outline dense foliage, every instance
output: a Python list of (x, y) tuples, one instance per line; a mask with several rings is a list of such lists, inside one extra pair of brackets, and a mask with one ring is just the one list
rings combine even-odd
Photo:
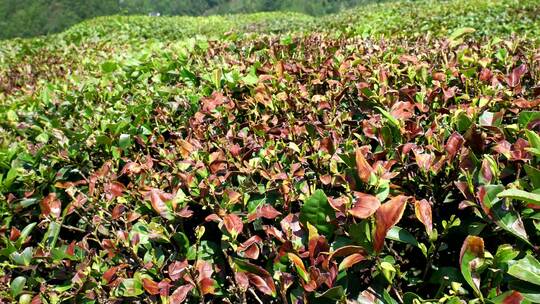
[(539, 303), (540, 293), (540, 5), (537, 0), (452, 0), (387, 3), (318, 18), (298, 14), (264, 13), (234, 17), (106, 17), (84, 22), (61, 34), (43, 38), (7, 40), (0, 49), (0, 303), (62, 303), (149, 302), (182, 303)]
[(195, 16), (200, 15), (261, 12), (266, 11), (289, 11), (317, 15), (334, 13), (344, 8), (377, 2), (381, 2), (385, 0), (16, 0), (0, 0), (0, 39), (19, 37), (32, 37), (61, 31), (84, 20), (99, 16), (118, 15), (160, 15), (164, 16), (187, 15)]

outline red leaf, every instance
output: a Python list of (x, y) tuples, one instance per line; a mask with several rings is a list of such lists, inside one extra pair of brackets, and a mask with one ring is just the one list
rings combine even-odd
[(437, 72), (433, 74), (433, 79), (439, 81), (443, 82), (446, 81), (446, 75), (444, 73), (440, 72)]
[(249, 286), (249, 279), (245, 272), (236, 272), (234, 273), (235, 277), (235, 280), (236, 282), (243, 291), (247, 290)]
[(414, 116), (414, 104), (409, 102), (397, 101), (392, 107), (390, 111), (391, 115), (396, 118), (400, 120), (405, 120), (409, 119)]
[(40, 202), (40, 206), (42, 211), (42, 215), (47, 216), (51, 213), (55, 218), (59, 218), (61, 214), (61, 204), (60, 200), (57, 199), (56, 194), (57, 193), (51, 193)]
[(464, 142), (464, 139), (459, 133), (455, 132), (448, 138), (445, 148), (450, 159), (451, 160), (455, 157), (457, 153), (461, 148)]
[(12, 241), (14, 241), (18, 239), (21, 233), (20, 230), (15, 227), (12, 227), (10, 233), (10, 237), (8, 238)]
[(504, 154), (502, 155), (510, 154), (511, 150), (511, 144), (507, 141), (505, 140), (501, 140), (497, 142), (497, 143), (493, 148), (493, 150), (499, 154)]
[(357, 256), (348, 260), (344, 265), (343, 262), (339, 265), (341, 270), (341, 264), (343, 264), (343, 267), (347, 266), (347, 268), (359, 262), (365, 258), (367, 254), (363, 247), (359, 246), (348, 245), (339, 248), (331, 253), (328, 258), (325, 262), (324, 265), (326, 269), (329, 269), (329, 262), (333, 260), (334, 258), (339, 257), (347, 257), (353, 255), (359, 255), (364, 258), (361, 259)]
[(509, 86), (513, 88), (520, 84), (521, 79), (525, 73), (527, 73), (528, 70), (526, 65), (524, 64), (523, 64), (519, 66), (513, 69), (513, 70), (507, 77), (507, 82)]
[(308, 230), (308, 249), (310, 260), (312, 265), (318, 264), (316, 259), (323, 258), (320, 252), (328, 252), (329, 248), (327, 241), (325, 237), (318, 234), (316, 227), (308, 223), (307, 222)]
[(530, 156), (526, 149), (529, 147), (529, 143), (525, 140), (521, 138), (518, 138), (514, 144), (512, 145), (511, 158), (513, 160), (525, 160), (530, 158)]
[(226, 170), (227, 166), (226, 158), (225, 157), (223, 153), (224, 152), (219, 151), (217, 152), (213, 152), (210, 156), (209, 163), (209, 167), (212, 174), (215, 174), (219, 172), (219, 171)]
[(356, 203), (348, 212), (352, 215), (359, 218), (364, 219), (369, 217), (381, 206), (380, 201), (376, 197), (372, 195), (359, 192), (354, 192), (354, 196), (356, 197)]
[(76, 245), (75, 241), (72, 241), (68, 246), (66, 250), (66, 254), (70, 256), (73, 256), (75, 252), (75, 245)]
[(417, 152), (417, 150), (413, 150), (415, 157), (416, 162), (419, 168), (423, 171), (427, 172), (431, 169), (433, 169), (432, 165), (434, 160), (434, 154), (422, 153)]
[(259, 255), (260, 251), (258, 246), (257, 243), (262, 243), (262, 239), (259, 236), (255, 235), (243, 243), (238, 246), (238, 253), (243, 252), (244, 256), (251, 259), (257, 259)]
[(153, 281), (153, 280), (147, 278), (143, 278), (142, 281), (144, 289), (150, 294), (152, 295), (156, 295), (159, 294), (160, 290), (159, 291), (158, 283)]
[(169, 277), (174, 281), (178, 280), (182, 275), (184, 270), (188, 265), (187, 259), (182, 262), (176, 261), (172, 263), (168, 266), (168, 269)]
[(169, 217), (169, 211), (168, 207), (165, 202), (170, 200), (174, 197), (172, 195), (161, 190), (160, 189), (152, 188), (146, 195), (146, 199), (149, 199), (154, 210), (161, 215), (161, 216), (166, 218)]
[(485, 68), (484, 67), (480, 73), (480, 78), (479, 76), (480, 81), (488, 83), (486, 82), (488, 82), (492, 79), (493, 75), (493, 74), (489, 69)]
[(384, 240), (388, 231), (400, 220), (404, 212), (409, 197), (401, 195), (391, 198), (389, 202), (382, 204), (376, 212), (376, 226), (374, 242), (374, 250), (379, 253), (382, 249), (384, 244)]
[(347, 199), (346, 197), (342, 197), (336, 198), (328, 197), (328, 201), (331, 207), (335, 210), (344, 214), (346, 213), (346, 205)]
[(282, 213), (278, 211), (273, 207), (271, 205), (265, 204), (265, 205), (258, 207), (256, 211), (248, 216), (248, 221), (251, 222), (259, 218), (273, 219), (281, 215), (282, 215)]
[(234, 204), (238, 203), (242, 196), (241, 194), (233, 190), (229, 189), (226, 189), (224, 193), (228, 199), (230, 204)]
[(117, 205), (113, 208), (112, 215), (112, 219), (115, 220), (121, 217), (125, 210), (126, 209), (124, 205), (120, 204), (121, 205)]
[(293, 253), (288, 253), (288, 257), (290, 261), (294, 264), (298, 273), (303, 280), (307, 282), (309, 281), (309, 275), (301, 258), (295, 254)]
[(425, 227), (428, 234), (429, 235), (431, 235), (433, 226), (432, 223), (432, 211), (431, 204), (426, 200), (424, 199), (420, 201), (415, 201), (415, 214), (419, 221), (423, 223)]
[(115, 267), (112, 267), (106, 271), (105, 272), (102, 277), (107, 283), (110, 283), (116, 274), (119, 268), (118, 266), (113, 266)]
[(216, 214), (212, 214), (208, 215), (205, 219), (206, 222), (210, 222), (211, 221), (219, 223), (222, 221), (220, 217)]
[(514, 291), (509, 295), (507, 296), (503, 299), (502, 304), (521, 304), (524, 299), (520, 292)]
[(458, 88), (454, 86), (447, 89), (443, 89), (443, 99), (445, 102), (454, 97), (455, 97), (456, 93), (458, 89)]
[(333, 141), (331, 136), (327, 136), (329, 137), (326, 137), (321, 140), (321, 151), (328, 152), (326, 153), (333, 154), (335, 151), (335, 149)]
[(127, 175), (138, 174), (141, 172), (142, 168), (138, 163), (133, 162), (129, 161), (124, 167), (121, 172), (122, 175), (127, 173)]
[(480, 175), (481, 175), (487, 184), (491, 183), (491, 182), (493, 179), (493, 172), (492, 172), (490, 164), (487, 159), (484, 159), (482, 162)]
[(124, 185), (118, 182), (111, 182), (113, 183), (108, 183), (104, 185), (104, 189), (107, 199), (110, 200), (114, 199), (114, 198), (122, 196), (123, 193), (125, 189)]
[(517, 107), (522, 108), (532, 108), (537, 106), (540, 105), (540, 98), (538, 98), (532, 101), (529, 101), (523, 98), (520, 98), (513, 101), (513, 102)]
[(332, 176), (328, 174), (324, 174), (326, 175), (322, 175), (319, 177), (320, 181), (324, 184), (322, 185), (327, 185), (331, 184), (332, 180)]
[(223, 221), (226, 228), (229, 233), (234, 237), (241, 233), (243, 229), (243, 223), (241, 219), (237, 215), (233, 214), (228, 214), (223, 217)]
[(168, 297), (169, 295), (169, 291), (171, 286), (170, 281), (169, 279), (164, 279), (158, 283), (159, 292), (160, 296)]
[(190, 284), (186, 284), (181, 286), (176, 289), (170, 297), (169, 300), (170, 300), (170, 304), (180, 304), (184, 303), (188, 293), (194, 288), (194, 286)]
[(215, 292), (214, 284), (215, 282), (213, 279), (209, 278), (205, 278), (199, 281), (199, 285), (201, 290), (204, 295), (209, 294), (214, 294)]
[(341, 271), (351, 267), (356, 264), (366, 259), (364, 255), (359, 253), (355, 253), (348, 256), (339, 264), (339, 271)]
[(273, 207), (270, 205), (266, 204), (257, 209), (257, 212), (259, 216), (267, 219), (273, 219), (282, 214), (282, 213), (278, 211)]
[(193, 215), (193, 211), (189, 209), (189, 207), (187, 206), (183, 208), (176, 214), (179, 216), (183, 218), (189, 218)]
[(228, 101), (228, 100), (222, 93), (218, 92), (214, 92), (210, 97), (203, 98), (201, 101), (201, 111), (203, 112), (207, 112), (207, 113), (211, 112), (217, 107)]
[(256, 287), (257, 289), (265, 294), (270, 295), (275, 295), (276, 291), (274, 283), (270, 275), (264, 277), (264, 278), (258, 275), (251, 273), (245, 273), (248, 278), (250, 283)]
[(260, 291), (268, 295), (275, 296), (276, 292), (276, 288), (270, 273), (263, 268), (245, 261), (236, 260), (236, 268), (237, 272), (241, 272), (245, 273), (250, 283), (254, 286)]
[(75, 187), (81, 185), (87, 184), (86, 180), (78, 180), (80, 181), (70, 182), (58, 182), (54, 184), (55, 188), (63, 189), (67, 189), (71, 187)]
[(31, 304), (41, 304), (42, 302), (39, 294), (35, 296), (32, 299)]
[(355, 153), (355, 157), (357, 173), (359, 177), (362, 181), (366, 183), (369, 181), (371, 174), (373, 170), (365, 158), (361, 149), (357, 148)]
[(214, 271), (211, 264), (206, 261), (202, 260), (198, 260), (196, 263), (195, 267), (198, 273), (198, 280), (199, 282), (205, 279), (210, 278)]
[(467, 251), (471, 252), (475, 257), (484, 257), (484, 242), (482, 238), (481, 237), (469, 235), (465, 240), (462, 246), (460, 253), (460, 264), (461, 266), (463, 257)]

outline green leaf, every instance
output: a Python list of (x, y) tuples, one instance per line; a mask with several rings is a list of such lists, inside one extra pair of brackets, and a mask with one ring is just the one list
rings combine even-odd
[(144, 290), (143, 291), (143, 286), (140, 280), (132, 278), (133, 279), (123, 279), (121, 283), (117, 286), (113, 292), (114, 297), (136, 297), (142, 294), (143, 294)]
[(468, 236), (464, 242), (461, 250), (460, 259), (460, 266), (461, 272), (463, 276), (466, 281), (474, 290), (476, 295), (479, 296), (483, 303), (483, 296), (480, 290), (480, 278), (477, 270), (483, 262), (484, 256), (484, 243), (482, 238), (475, 236)]
[(380, 107), (376, 106), (375, 108), (384, 116), (388, 119), (391, 124), (397, 128), (400, 129), (400, 125), (399, 121), (388, 112)]
[(354, 243), (359, 245), (366, 249), (368, 252), (372, 252), (372, 233), (369, 221), (368, 220), (364, 220), (358, 223), (350, 225), (349, 230), (349, 234)]
[(390, 283), (392, 283), (396, 273), (396, 269), (395, 268), (391, 263), (384, 261), (379, 265), (384, 276), (388, 281)]
[(56, 242), (58, 238), (61, 228), (61, 223), (55, 222), (57, 221), (51, 221), (49, 225), (48, 229), (43, 238), (42, 242), (46, 247), (51, 248), (55, 247)]
[(386, 236), (386, 238), (392, 240), (401, 242), (409, 244), (415, 247), (416, 247), (420, 246), (416, 238), (410, 233), (406, 230), (397, 226), (393, 226), (388, 232)]
[(510, 244), (504, 244), (499, 246), (495, 255), (494, 260), (494, 264), (499, 266), (500, 267), (501, 267), (518, 256), (519, 255), (519, 251), (515, 250)]
[(503, 293), (495, 297), (491, 298), (490, 299), (493, 304), (501, 304), (516, 303), (516, 301), (518, 301), (517, 303), (522, 303), (522, 302), (518, 300), (522, 300), (522, 295), (519, 293), (515, 291), (511, 290), (508, 291)]
[(47, 143), (49, 140), (49, 135), (46, 133), (42, 133), (38, 135), (35, 139), (37, 141), (43, 143)]
[(468, 34), (473, 33), (476, 31), (474, 28), (466, 27), (462, 27), (464, 28), (459, 28), (453, 31), (451, 35), (450, 35), (448, 39), (452, 41), (456, 41), (455, 40), (464, 36)]
[(385, 288), (383, 291), (383, 302), (387, 304), (397, 304), (400, 303), (393, 298), (392, 298), (388, 291)]
[[(412, 292), (405, 292), (403, 295), (403, 302), (404, 304), (423, 303), (423, 302), (422, 298), (418, 295)], [(417, 300), (417, 302), (414, 301)]]
[(540, 136), (535, 132), (529, 130), (525, 130), (526, 135), (528, 139), (529, 144), (532, 148), (536, 149), (540, 149)]
[(534, 193), (529, 192), (517, 189), (507, 189), (498, 194), (497, 196), (501, 198), (507, 198), (514, 199), (518, 200), (537, 205), (540, 205), (540, 194)]
[(24, 249), (22, 253), (14, 252), (10, 254), (10, 257), (16, 264), (25, 266), (29, 266), (32, 260), (33, 254), (33, 249), (32, 247), (28, 247)]
[(16, 298), (24, 289), (26, 282), (26, 277), (21, 276), (14, 278), (10, 285), (10, 291), (13, 298)]
[(338, 286), (331, 288), (322, 293), (316, 293), (315, 297), (318, 298), (324, 298), (329, 299), (334, 301), (338, 301), (342, 299), (344, 297), (345, 293), (343, 286)]
[(533, 303), (540, 303), (540, 286), (528, 283), (518, 280), (511, 280), (508, 285), (510, 289), (514, 290), (519, 291), (524, 298), (529, 301)]
[(467, 131), (470, 127), (472, 124), (472, 120), (468, 117), (466, 113), (460, 111), (456, 118), (456, 126), (459, 133), (463, 133)]
[(524, 165), (524, 168), (531, 182), (533, 188), (536, 189), (540, 189), (540, 170), (529, 165)]
[(109, 61), (107, 61), (101, 64), (101, 68), (104, 73), (111, 73), (117, 69), (117, 65), (115, 62)]
[(188, 250), (190, 245), (188, 237), (182, 232), (176, 232), (172, 237), (172, 239), (178, 247), (180, 253), (184, 254), (187, 253)]
[(27, 238), (37, 224), (36, 222), (29, 224), (22, 230), (20, 235), (16, 242), (17, 249), (18, 247), (19, 249), (22, 244)]
[(512, 276), (522, 280), (536, 285), (540, 285), (540, 262), (531, 255), (527, 254), (524, 258), (517, 261), (513, 261), (509, 262), (508, 274)]
[(288, 253), (288, 257), (295, 267), (296, 271), (305, 282), (309, 282), (310, 278), (309, 274), (306, 269), (304, 264), (300, 257), (293, 253)]
[(519, 214), (510, 207), (505, 205), (503, 200), (500, 199), (500, 194), (504, 193), (504, 186), (500, 185), (487, 185), (480, 191), (485, 191), (485, 195), (483, 196), (482, 203), (484, 208), (488, 209), (496, 224), (502, 228), (518, 237), (527, 243), (530, 244), (524, 225)]
[(257, 84), (258, 82), (258, 78), (255, 72), (252, 71), (242, 78), (243, 82), (247, 85), (248, 85), (252, 86)]
[(18, 167), (14, 166), (12, 167), (11, 167), (6, 176), (3, 182), (5, 187), (8, 188), (10, 188), (13, 182), (17, 178), (19, 174), (18, 169)]
[(126, 150), (131, 144), (131, 136), (128, 134), (121, 134), (119, 140), (119, 145), (121, 149)]
[(308, 222), (317, 228), (319, 232), (329, 238), (334, 234), (335, 226), (331, 222), (335, 217), (335, 213), (333, 209), (328, 202), (328, 199), (324, 191), (319, 189), (314, 192), (305, 202), (302, 207), (300, 213), (300, 221), (304, 223)]
[(527, 128), (530, 122), (532, 122), (540, 119), (540, 112), (538, 111), (524, 111), (519, 114), (518, 119), (518, 124), (520, 128)]

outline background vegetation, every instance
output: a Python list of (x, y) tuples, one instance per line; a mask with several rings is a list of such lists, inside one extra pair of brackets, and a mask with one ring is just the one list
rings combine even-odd
[(6, 0), (0, 0), (0, 39), (19, 37), (30, 37), (58, 32), (84, 20), (99, 16), (116, 15), (158, 15), (166, 16), (185, 15), (197, 16), (201, 15), (239, 13), (248, 13), (268, 11), (290, 11), (304, 13), (312, 15), (319, 15), (336, 12), (342, 9), (373, 2), (382, 2), (382, 0), (101, 0), (22, 0), (18, 1)]

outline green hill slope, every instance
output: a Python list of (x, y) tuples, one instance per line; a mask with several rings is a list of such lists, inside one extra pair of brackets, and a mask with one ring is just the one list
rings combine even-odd
[(105, 0), (0, 0), (0, 39), (19, 37), (31, 37), (60, 32), (73, 25), (85, 20), (99, 16), (122, 15), (150, 15), (173, 16), (194, 16), (236, 13), (250, 13), (266, 11), (289, 11), (314, 15), (322, 15), (339, 11), (343, 9), (375, 2), (381, 2), (385, 0), (240, 0)]

